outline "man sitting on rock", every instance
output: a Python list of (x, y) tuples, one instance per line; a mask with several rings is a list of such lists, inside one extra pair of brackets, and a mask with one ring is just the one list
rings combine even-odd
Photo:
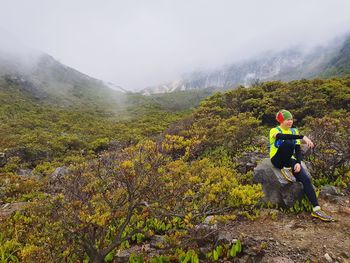
[(311, 181), (302, 167), (301, 164), (302, 154), (301, 156), (300, 138), (304, 141), (308, 147), (312, 148), (314, 145), (312, 141), (306, 136), (300, 135), (298, 130), (296, 128), (292, 128), (293, 122), (292, 114), (286, 110), (281, 110), (276, 114), (276, 119), (280, 124), (279, 126), (270, 130), (269, 138), (270, 146), (270, 158), (273, 165), (281, 170), (282, 175), (284, 176), (286, 180), (293, 182), (294, 176), (295, 179), (303, 184), (304, 192), (313, 206), (312, 216), (325, 221), (333, 221), (333, 218), (325, 213), (320, 207)]

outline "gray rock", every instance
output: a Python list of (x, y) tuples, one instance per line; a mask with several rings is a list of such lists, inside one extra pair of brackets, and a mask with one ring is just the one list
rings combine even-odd
[(129, 262), (129, 259), (132, 254), (136, 255), (145, 254), (152, 255), (156, 250), (152, 248), (151, 248), (150, 244), (145, 244), (141, 245), (136, 245), (124, 250), (119, 250), (116, 255), (113, 262), (123, 263), (125, 262)]
[(0, 217), (5, 217), (10, 216), (13, 212), (21, 210), (27, 203), (25, 202), (16, 202), (12, 203), (7, 203), (0, 207)]
[(200, 256), (204, 259), (205, 259), (205, 255), (213, 250), (212, 246), (210, 245), (206, 245), (208, 246), (201, 247), (199, 248)]
[(346, 259), (350, 259), (350, 252), (345, 252), (344, 250), (341, 254), (341, 256), (345, 258)]
[(232, 244), (237, 241), (237, 235), (234, 234), (234, 233), (227, 231), (219, 231), (218, 235), (218, 239), (217, 242), (221, 244), (221, 243), (224, 244), (230, 243)]
[(327, 252), (324, 256), (328, 263), (332, 263), (333, 261), (333, 260)]
[(17, 173), (19, 176), (26, 177), (31, 177), (33, 174), (31, 169), (19, 169)]
[(276, 256), (278, 257), (264, 257), (262, 261), (260, 262), (265, 263), (294, 263), (294, 261), (292, 259), (280, 256)]
[(200, 224), (193, 227), (189, 232), (189, 233), (193, 238), (193, 239), (197, 244), (200, 247), (205, 246), (210, 243), (215, 243), (218, 239), (218, 232), (219, 234), (218, 224), (208, 224), (204, 222)]
[(338, 189), (334, 186), (328, 185), (326, 185), (322, 187), (320, 193), (320, 197), (326, 197), (339, 195), (339, 193)]
[(237, 165), (236, 169), (241, 173), (246, 173), (249, 171), (253, 170), (254, 168), (260, 160), (266, 157), (266, 155), (262, 153), (255, 151), (253, 152), (243, 152), (241, 156), (239, 157), (234, 158), (233, 161), (238, 164)]
[[(292, 183), (285, 180), (279, 169), (275, 168), (272, 164), (269, 158), (266, 158), (254, 169), (253, 182), (262, 184), (264, 195), (264, 201), (267, 202), (284, 207), (292, 207), (296, 201), (301, 199), (304, 195), (302, 183), (298, 182), (294, 182)], [(312, 178), (306, 166), (302, 161), (302, 166), (306, 172), (310, 179)]]
[(51, 178), (54, 179), (59, 179), (68, 173), (69, 169), (68, 171), (68, 168), (64, 167), (60, 167), (56, 168), (54, 172), (51, 174)]
[(215, 217), (213, 216), (208, 216), (204, 219), (203, 224), (212, 225), (210, 224), (215, 223)]
[(6, 154), (4, 152), (0, 152), (0, 167), (3, 167), (6, 163)]
[(163, 235), (155, 235), (151, 237), (150, 242), (150, 247), (157, 248), (161, 247), (159, 246), (164, 246), (166, 245), (165, 236)]

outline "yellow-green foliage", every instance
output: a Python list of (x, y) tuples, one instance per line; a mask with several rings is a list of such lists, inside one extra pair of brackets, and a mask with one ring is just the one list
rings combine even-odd
[(11, 262), (19, 262), (19, 260), (17, 256), (16, 256), (18, 252), (20, 249), (21, 245), (17, 240), (13, 239), (9, 240), (5, 239), (3, 234), (1, 232), (0, 235), (0, 262), (4, 263)]
[(231, 244), (220, 245), (216, 247), (210, 252), (206, 254), (206, 258), (213, 262), (215, 262), (219, 261), (220, 258), (232, 258), (238, 256), (236, 255), (242, 252), (242, 245), (239, 239), (234, 244), (230, 245)]
[(211, 213), (218, 212), (222, 209), (241, 207), (248, 205), (254, 205), (263, 195), (260, 185), (239, 185), (237, 178), (237, 173), (232, 169), (225, 167), (216, 167), (207, 159), (203, 159), (187, 163), (182, 160), (178, 160), (168, 163), (165, 168), (165, 181), (164, 190), (173, 193), (180, 197), (175, 199), (165, 207), (173, 211), (177, 211), (182, 214), (187, 214), (191, 216), (200, 213)]
[(4, 173), (0, 175), (0, 203), (5, 203), (17, 201), (26, 201), (40, 194), (39, 190), (40, 191), (43, 187), (43, 183), (33, 178), (29, 178), (18, 176), (14, 174), (8, 173)]

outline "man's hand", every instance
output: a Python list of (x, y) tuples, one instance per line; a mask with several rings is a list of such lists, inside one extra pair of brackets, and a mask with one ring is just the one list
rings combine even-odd
[(306, 144), (309, 148), (313, 148), (314, 146), (313, 142), (306, 136), (305, 135), (302, 139)]
[(298, 163), (296, 163), (294, 167), (294, 171), (295, 173), (299, 173), (301, 169), (301, 165)]

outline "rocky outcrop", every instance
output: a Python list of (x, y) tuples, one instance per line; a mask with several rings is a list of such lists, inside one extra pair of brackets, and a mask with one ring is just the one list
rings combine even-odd
[[(266, 157), (266, 154), (262, 153), (258, 152), (260, 151), (255, 151), (253, 152), (244, 152), (238, 157), (233, 158), (233, 160), (236, 164), (237, 162), (236, 170), (241, 173), (244, 174), (248, 172), (248, 171), (252, 171), (257, 165), (259, 161), (265, 157)], [(267, 144), (266, 142), (265, 146)]]
[[(264, 195), (264, 201), (269, 202), (276, 205), (284, 207), (292, 207), (296, 201), (301, 199), (304, 195), (302, 183), (298, 182), (294, 182), (292, 183), (285, 180), (279, 169), (273, 167), (269, 158), (265, 158), (254, 170), (253, 182), (262, 184)], [(305, 164), (302, 162), (302, 166), (305, 170), (308, 176), (311, 178), (310, 174)]]
[(6, 157), (5, 153), (1, 152), (0, 153), (0, 167), (4, 166), (6, 163)]
[(28, 203), (24, 202), (15, 202), (13, 203), (7, 203), (1, 206), (0, 209), (0, 220), (3, 217), (7, 217), (9, 216), (16, 211), (23, 209), (23, 207)]
[(64, 176), (69, 172), (68, 168), (64, 167), (57, 167), (53, 173), (51, 174), (51, 178), (54, 179), (58, 179), (58, 180), (62, 178)]

